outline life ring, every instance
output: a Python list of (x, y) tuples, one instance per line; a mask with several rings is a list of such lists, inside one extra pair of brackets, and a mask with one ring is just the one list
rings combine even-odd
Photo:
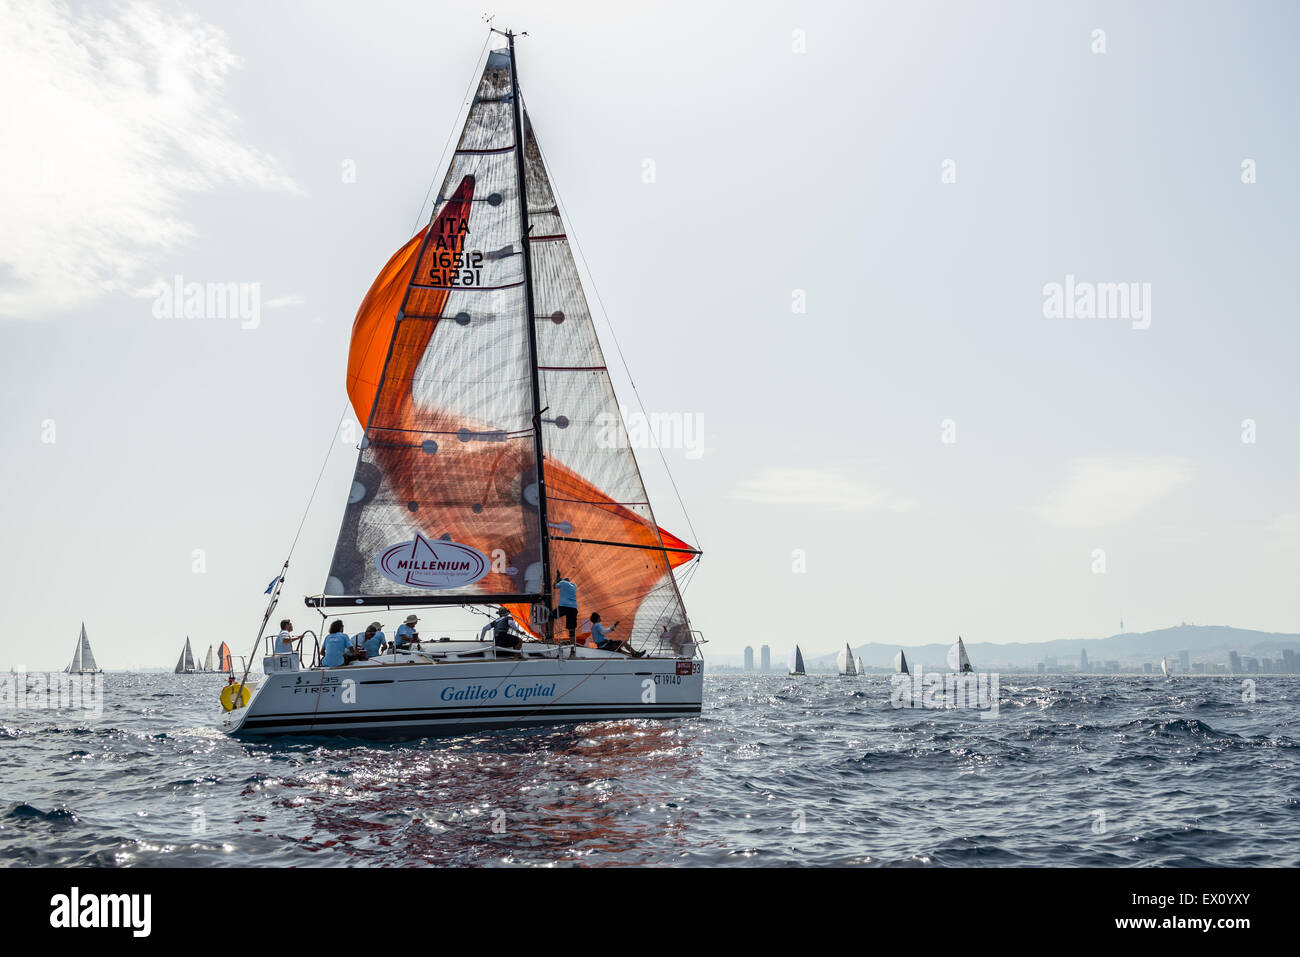
[[(244, 707), (248, 705), (252, 695), (252, 688), (248, 685), (241, 685), (235, 682), (223, 688), (220, 693), (220, 700), (224, 710), (228, 712), (233, 710), (237, 707)], [(235, 690), (241, 691), (239, 703), (235, 704)]]

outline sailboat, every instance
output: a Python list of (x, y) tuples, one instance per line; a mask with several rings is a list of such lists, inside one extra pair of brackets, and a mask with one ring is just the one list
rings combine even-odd
[(203, 670), (206, 673), (211, 673), (215, 671), (214, 664), (214, 653), (213, 646), (209, 645), (205, 658)]
[(858, 675), (864, 675), (865, 673), (862, 660), (860, 656), (856, 660), (856, 667)]
[(1162, 657), (1160, 667), (1165, 678), (1170, 678), (1170, 671), (1167, 659), (1167, 657)]
[(841, 676), (855, 676), (859, 673), (851, 649), (846, 642), (845, 649), (837, 655), (837, 665), (838, 671)]
[(805, 675), (805, 670), (804, 661), (799, 647), (797, 644), (789, 654), (788, 659), (788, 670), (790, 675)]
[(231, 651), (229, 645), (224, 641), (219, 645), (217, 654), (218, 660), (218, 670), (223, 673), (231, 673), (233, 670), (233, 663)]
[(180, 674), (192, 674), (197, 671), (189, 637), (187, 636), (183, 650), (175, 668), (173, 673)]
[(98, 667), (89, 643), (85, 627), (83, 621), (72, 660), (65, 672), (71, 674), (101, 674), (103, 670)]
[(900, 674), (910, 674), (908, 664), (902, 649), (896, 654), (894, 661), (894, 672)]
[(959, 674), (971, 674), (973, 670), (962, 638), (959, 636), (956, 644), (950, 648), (947, 656), (949, 667)]
[[(504, 609), (521, 646), (513, 651), (478, 638), (423, 642), (336, 667), (315, 664), (315, 655), (263, 653), (264, 679), (246, 705), (227, 712), (223, 728), (236, 736), (320, 733), (401, 737), (561, 722), (692, 716), (702, 710), (702, 638), (688, 619), (675, 571), (702, 553), (658, 525), (626, 433), (552, 183), (520, 88), (514, 32), (491, 29), (505, 41), (489, 51), (428, 224), (392, 255), (362, 302), (353, 325), (346, 382), (349, 400), (364, 432), (324, 589), (305, 602), (325, 614), (331, 609)], [(551, 616), (561, 573), (577, 585), (582, 617), (597, 610), (620, 625), (615, 634), (641, 656), (571, 644)], [(286, 560), (264, 617), (258, 647), (284, 584)]]

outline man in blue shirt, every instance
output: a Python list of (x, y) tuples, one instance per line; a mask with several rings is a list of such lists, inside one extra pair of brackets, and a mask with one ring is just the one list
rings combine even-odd
[(591, 616), (592, 630), (592, 636), (598, 649), (610, 651), (625, 651), (634, 657), (643, 657), (645, 653), (633, 650), (626, 642), (609, 638), (609, 634), (618, 627), (619, 622), (616, 622), (607, 629), (601, 625), (601, 616), (594, 612)]
[(413, 626), (420, 621), (416, 615), (412, 614), (407, 616), (403, 624), (398, 627), (395, 633), (395, 646), (398, 648), (405, 648), (410, 644), (418, 641), (418, 634)]
[(342, 666), (345, 662), (344, 654), (352, 643), (350, 638), (344, 631), (344, 626), (341, 619), (337, 619), (330, 625), (330, 631), (323, 644), (324, 654), (321, 664), (325, 667), (335, 667)]
[(385, 642), (385, 634), (379, 629), (380, 625), (377, 621), (368, 627), (363, 636), (363, 646), (367, 656), (371, 658), (379, 656), (382, 652)]
[(556, 611), (557, 617), (563, 620), (567, 629), (570, 642), (575, 639), (577, 623), (577, 585), (565, 576), (561, 576), (556, 579), (555, 588), (559, 593), (558, 605)]

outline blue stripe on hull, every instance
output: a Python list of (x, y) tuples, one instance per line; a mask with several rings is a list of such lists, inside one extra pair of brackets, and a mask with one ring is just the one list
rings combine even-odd
[(522, 708), (510, 709), (404, 709), (309, 716), (273, 716), (249, 717), (231, 733), (235, 736), (284, 733), (301, 734), (321, 733), (336, 734), (344, 733), (390, 735), (394, 734), (419, 735), (458, 733), (481, 729), (631, 718), (675, 718), (695, 716), (701, 713), (700, 704), (675, 704), (637, 705), (618, 704), (557, 707), (553, 709)]

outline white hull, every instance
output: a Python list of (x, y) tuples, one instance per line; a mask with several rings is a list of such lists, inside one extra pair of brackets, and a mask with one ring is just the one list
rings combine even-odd
[(270, 656), (263, 663), (267, 673), (247, 707), (226, 714), (224, 731), (240, 736), (325, 734), (370, 737), (418, 737), (465, 733), (484, 729), (632, 718), (677, 718), (698, 715), (701, 711), (703, 662), (686, 658), (638, 658), (581, 648), (576, 658), (557, 657), (554, 646), (528, 644), (529, 657), (495, 657), (491, 644), (453, 641), (428, 654), (387, 654), (380, 658), (339, 667), (299, 669), (296, 655)]

